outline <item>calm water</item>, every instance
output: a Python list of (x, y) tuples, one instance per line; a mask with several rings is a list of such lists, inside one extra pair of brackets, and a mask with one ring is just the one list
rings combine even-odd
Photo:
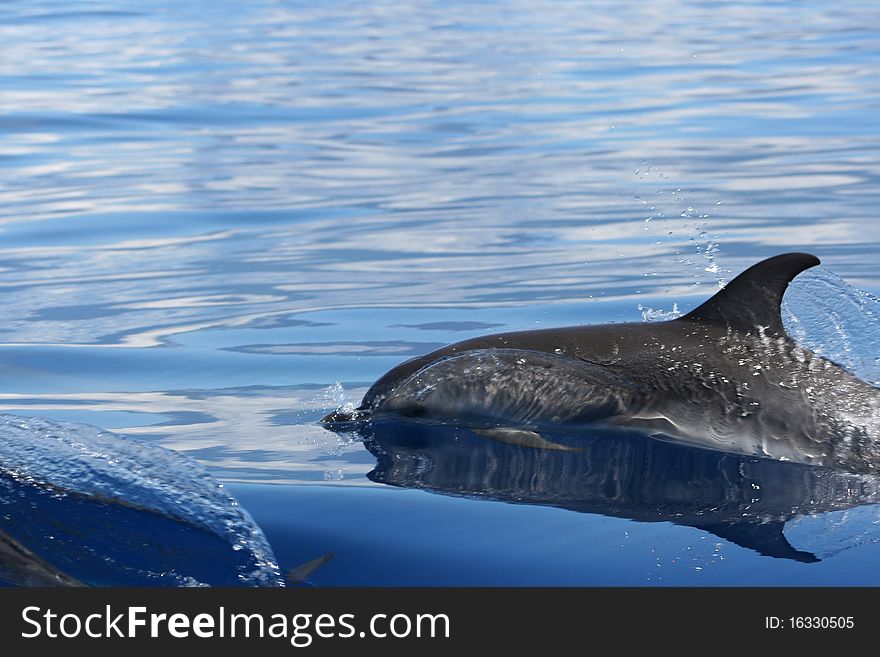
[[(873, 381), (880, 324), (860, 321), (879, 289), (880, 189), (880, 7), (874, 2), (681, 2), (219, 2), (21, 2), (0, 4), (0, 282), (0, 411), (94, 425), (180, 451), (226, 483), (262, 528), (283, 568), (331, 551), (337, 558), (314, 574), (315, 584), (880, 584), (880, 516), (874, 490), (831, 475), (736, 463), (742, 481), (801, 481), (764, 498), (793, 550), (822, 560), (779, 554), (778, 537), (722, 537), (700, 520), (673, 522), (681, 507), (646, 519), (644, 513), (667, 492), (628, 494), (626, 467), (639, 459), (691, 464), (667, 480), (727, 469), (688, 449), (681, 458), (653, 445), (602, 457), (621, 488), (613, 499), (571, 487), (523, 490), (504, 477), (473, 486), (456, 471), (428, 481), (382, 459), (455, 461), (435, 435), (412, 438), (427, 454), (395, 442), (343, 440), (316, 424), (324, 411), (359, 399), (370, 383), (397, 362), (455, 340), (492, 331), (640, 319), (691, 308), (744, 268), (765, 256), (791, 250), (812, 251), (863, 300), (842, 328), (851, 345), (825, 332), (825, 352), (841, 360), (854, 349)], [(553, 471), (533, 455), (474, 444), (466, 459), (515, 459), (523, 477)], [(691, 507), (742, 495), (741, 484), (717, 484), (686, 498)], [(801, 295), (800, 315), (809, 314), (809, 292)]]

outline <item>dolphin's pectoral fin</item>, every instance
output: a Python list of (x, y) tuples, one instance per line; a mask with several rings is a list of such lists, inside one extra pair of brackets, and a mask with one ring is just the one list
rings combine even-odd
[(296, 584), (305, 582), (309, 576), (326, 563), (333, 559), (335, 555), (331, 553), (328, 553), (315, 558), (287, 571), (285, 578), (289, 584)]
[(527, 429), (517, 428), (495, 427), (496, 428), (474, 429), (474, 433), (502, 443), (531, 448), (561, 451), (581, 451), (577, 448), (548, 440), (536, 431)]
[(764, 523), (744, 522), (732, 524), (702, 524), (694, 526), (702, 529), (742, 547), (753, 550), (763, 555), (777, 558), (788, 559), (804, 563), (814, 563), (821, 560), (812, 553), (798, 550), (789, 543), (783, 532), (784, 522), (770, 522)]
[(788, 253), (764, 260), (747, 269), (711, 298), (679, 320), (702, 322), (723, 325), (736, 330), (753, 331), (759, 326), (764, 327), (768, 334), (785, 335), (780, 309), (783, 296), (791, 280), (804, 270), (820, 264), (819, 259), (812, 255), (803, 253)]
[(659, 415), (655, 417), (633, 416), (619, 416), (604, 420), (604, 423), (614, 426), (631, 428), (640, 430), (654, 437), (662, 439), (666, 439), (677, 436), (681, 433), (673, 422), (662, 416)]

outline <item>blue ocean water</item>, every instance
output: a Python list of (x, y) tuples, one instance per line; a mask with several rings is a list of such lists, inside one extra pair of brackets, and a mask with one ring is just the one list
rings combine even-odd
[[(778, 537), (724, 538), (699, 522), (675, 523), (680, 506), (648, 520), (643, 514), (669, 490), (643, 495), (624, 486), (633, 463), (690, 463), (675, 476), (651, 469), (654, 482), (727, 469), (708, 456), (641, 443), (625, 454), (603, 454), (617, 498), (569, 486), (524, 490), (504, 477), (484, 480), (482, 493), (457, 471), (433, 481), (383, 463), (401, 447), (339, 438), (316, 423), (327, 410), (360, 397), (372, 381), (399, 362), (455, 340), (493, 331), (647, 319), (694, 307), (740, 270), (766, 256), (799, 249), (820, 256), (826, 273), (797, 283), (788, 304), (788, 326), (807, 344), (877, 383), (880, 227), (879, 8), (876, 3), (768, 2), (290, 2), (44, 2), (0, 4), (0, 300), (0, 411), (101, 427), (191, 457), (231, 490), (264, 533), (283, 569), (328, 552), (337, 557), (312, 575), (315, 584), (670, 584), (713, 585), (880, 584), (880, 515), (872, 489), (842, 477), (735, 462), (741, 480), (687, 496), (690, 511), (713, 508), (712, 495), (751, 503), (742, 486), (776, 480), (801, 482), (763, 497), (793, 550), (820, 559), (809, 561), (752, 549)], [(461, 438), (468, 458), (516, 461), (520, 473), (538, 476), (549, 466), (529, 455)], [(402, 463), (463, 458), (423, 436), (422, 454), (404, 450)], [(32, 536), (27, 548), (48, 559), (49, 552)]]

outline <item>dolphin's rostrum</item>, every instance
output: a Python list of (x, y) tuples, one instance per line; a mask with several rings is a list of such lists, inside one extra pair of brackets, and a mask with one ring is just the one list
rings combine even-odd
[(791, 252), (764, 260), (743, 272), (717, 294), (685, 316), (667, 322), (594, 325), (495, 334), (461, 341), (401, 364), (382, 376), (367, 392), (360, 407), (352, 413), (333, 412), (322, 420), (331, 428), (370, 421), (383, 415), (400, 416), (471, 427), (494, 439), (539, 447), (578, 449), (576, 444), (560, 445), (546, 439), (546, 429), (590, 425), (638, 429), (648, 434), (723, 451), (868, 473), (880, 472), (880, 391), (834, 363), (798, 345), (785, 333), (779, 309), (787, 285), (801, 272), (820, 263), (816, 256)]

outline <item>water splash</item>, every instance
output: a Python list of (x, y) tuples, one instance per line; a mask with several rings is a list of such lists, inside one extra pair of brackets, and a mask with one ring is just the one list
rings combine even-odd
[(337, 381), (327, 387), (318, 395), (314, 401), (318, 408), (324, 410), (335, 410), (349, 413), (355, 411), (355, 404), (343, 387), (342, 383)]
[[(168, 449), (124, 437), (89, 426), (0, 414), (0, 472), (23, 486), (51, 490), (53, 497), (68, 498), (71, 509), (77, 499), (88, 498), (110, 506), (145, 510), (207, 531), (219, 538), (235, 552), (250, 557), (239, 562), (235, 579), (243, 585), (277, 586), (284, 585), (273, 552), (261, 530), (237, 501), (198, 464)], [(176, 579), (179, 585), (185, 585), (186, 575), (178, 572)]]
[[(323, 411), (335, 411), (341, 414), (349, 415), (355, 412), (356, 405), (341, 383), (337, 381), (321, 391), (315, 401), (316, 406)], [(360, 441), (360, 437), (355, 432), (342, 432), (335, 433), (336, 441), (327, 451), (327, 456), (336, 459), (342, 456), (349, 446)], [(330, 482), (342, 481), (345, 477), (345, 468), (338, 465), (334, 462), (324, 470), (324, 480)]]
[(638, 305), (638, 309), (642, 314), (643, 321), (649, 322), (660, 321), (666, 321), (676, 319), (682, 315), (677, 303), (673, 303), (672, 309), (668, 311), (660, 309), (656, 309), (640, 304)]
[(880, 387), (880, 299), (870, 293), (854, 287), (823, 266), (809, 270), (796, 277), (787, 290), (782, 305), (782, 315), (785, 328), (795, 341), (824, 357), (841, 365), (872, 385)]
[(726, 280), (721, 271), (715, 258), (715, 254), (719, 251), (720, 247), (718, 243), (708, 240), (702, 249), (702, 254), (706, 262), (704, 271), (712, 274), (715, 278), (716, 284), (720, 290), (726, 285)]
[(807, 550), (823, 559), (838, 555), (847, 550), (867, 545), (880, 543), (880, 505), (867, 505), (820, 514), (807, 515), (795, 519), (786, 524), (785, 534), (791, 543), (801, 549)]
[[(718, 289), (722, 289), (726, 284), (725, 271), (719, 267), (715, 257), (720, 248), (718, 234), (710, 235), (708, 231), (711, 215), (699, 209), (696, 200), (692, 201), (682, 188), (665, 184), (654, 190), (655, 199), (651, 201), (642, 198), (640, 194), (633, 194), (633, 200), (640, 203), (644, 213), (643, 230), (657, 233), (651, 237), (657, 246), (665, 242), (658, 238), (660, 233), (666, 233), (666, 243), (676, 243), (675, 257), (677, 262), (692, 279), (694, 286), (702, 285), (706, 274), (711, 274)], [(634, 173), (642, 182), (651, 174), (653, 166), (634, 169)], [(645, 276), (653, 276), (657, 274), (651, 266)], [(663, 173), (657, 172), (660, 180), (667, 178)], [(715, 203), (716, 207), (722, 205), (720, 200)], [(671, 204), (683, 207), (680, 211)], [(647, 165), (648, 161), (643, 159), (642, 164)], [(699, 256), (694, 258), (688, 251)]]

